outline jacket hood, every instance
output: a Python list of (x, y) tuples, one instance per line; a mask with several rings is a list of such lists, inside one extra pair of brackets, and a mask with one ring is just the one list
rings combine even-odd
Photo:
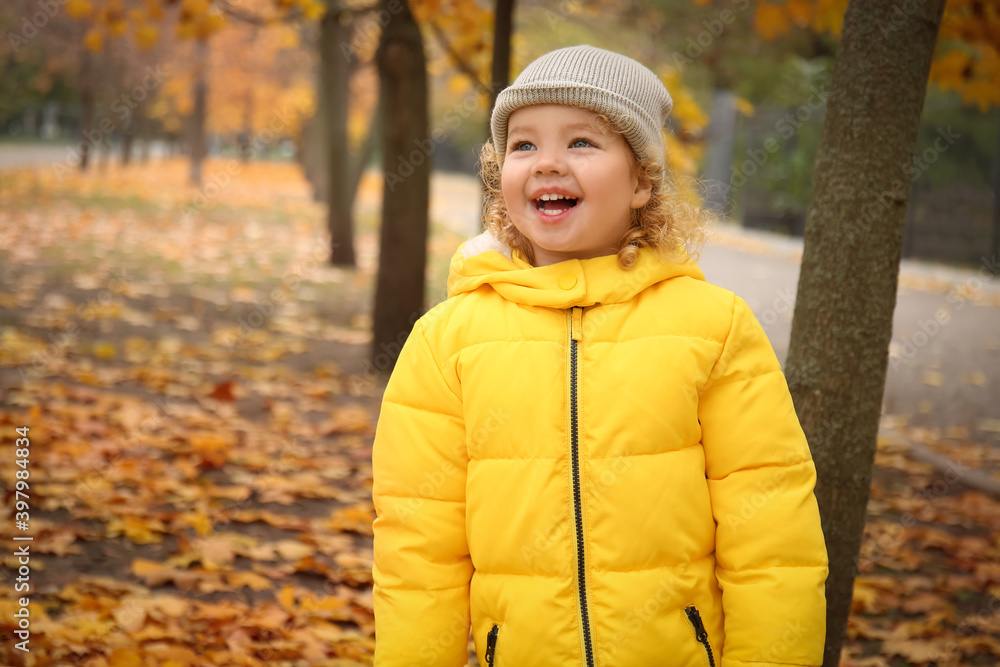
[(627, 271), (619, 266), (616, 254), (588, 259), (573, 259), (535, 268), (517, 251), (498, 240), (489, 230), (462, 243), (451, 259), (447, 288), (448, 297), (473, 291), (483, 285), (489, 285), (507, 300), (526, 305), (559, 308), (626, 302), (651, 285), (679, 276), (685, 276), (705, 281), (703, 273), (695, 262), (674, 263), (659, 257), (649, 248), (640, 248), (637, 262)]

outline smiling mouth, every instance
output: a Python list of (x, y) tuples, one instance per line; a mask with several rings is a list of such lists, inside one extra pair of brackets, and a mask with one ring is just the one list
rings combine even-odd
[(543, 195), (543, 198), (535, 199), (533, 202), (537, 210), (546, 215), (558, 215), (576, 206), (578, 202), (577, 198), (566, 197), (561, 195)]

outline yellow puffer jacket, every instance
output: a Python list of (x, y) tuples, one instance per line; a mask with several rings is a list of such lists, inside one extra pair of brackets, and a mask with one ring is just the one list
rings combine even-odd
[(623, 271), (614, 255), (534, 267), (486, 233), (461, 245), (451, 262), (448, 299), (420, 317), (406, 341), (385, 392), (374, 443), (374, 598), (377, 666), (466, 665), (470, 623), (480, 664), (493, 667), (574, 666), (588, 667), (751, 666), (821, 665), (824, 642), (827, 557), (814, 490), (815, 470), (781, 367), (758, 321), (741, 297), (706, 282), (697, 264), (669, 264), (644, 248), (632, 270)]

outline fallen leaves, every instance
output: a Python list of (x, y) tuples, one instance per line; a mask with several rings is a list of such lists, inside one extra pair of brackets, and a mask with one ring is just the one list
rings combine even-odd
[[(305, 260), (315, 255), (322, 218), (293, 167), (250, 166), (224, 195), (239, 212), (224, 220), (194, 216), (181, 222), (156, 207), (182, 206), (190, 197), (179, 162), (121, 174), (122, 181), (73, 175), (58, 183), (39, 171), (5, 172), (5, 196), (42, 187), (48, 198), (16, 197), (0, 211), (1, 261), (13, 269), (0, 292), (0, 302), (16, 326), (0, 325), (0, 368), (16, 370), (15, 382), (0, 387), (0, 425), (28, 423), (32, 429), (32, 570), (46, 585), (32, 591), (32, 664), (76, 664), (88, 666), (319, 665), (370, 665), (375, 643), (371, 594), (371, 442), (378, 405), (371, 382), (353, 380), (345, 371), (370, 337), (370, 323), (351, 311), (331, 321), (328, 303), (363, 304), (351, 292), (371, 284), (371, 275), (346, 282), (343, 271)], [(295, 181), (285, 202), (274, 204), (275, 188)], [(0, 613), (12, 603), (10, 586), (0, 589)], [(123, 202), (127, 196), (146, 208), (141, 214)], [(329, 342), (353, 347), (331, 356)], [(8, 632), (11, 613), (2, 613), (0, 632)], [(0, 453), (13, 445), (3, 432)], [(3, 524), (0, 539), (10, 538), (10, 526)], [(295, 284), (281, 280), (294, 269)]]

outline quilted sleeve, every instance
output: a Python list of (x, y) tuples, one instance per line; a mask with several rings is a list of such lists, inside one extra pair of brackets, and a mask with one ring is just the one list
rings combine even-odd
[(373, 499), (377, 516), (373, 524), (374, 536), (373, 596), (376, 631), (375, 666), (380, 667), (421, 665), (466, 666), (470, 622), (469, 585), (473, 570), (467, 544), (465, 525), (465, 486), (468, 461), (461, 400), (457, 392), (457, 377), (439, 364), (418, 320), (402, 349), (384, 394), (373, 447)]
[(814, 490), (816, 479), (815, 467), (783, 373), (764, 330), (743, 299), (734, 295), (732, 322), (722, 352), (698, 400), (712, 508), (717, 525), (716, 546), (716, 574), (722, 593), (726, 635), (720, 667), (822, 665), (825, 634), (825, 582), (828, 572), (828, 559)]

